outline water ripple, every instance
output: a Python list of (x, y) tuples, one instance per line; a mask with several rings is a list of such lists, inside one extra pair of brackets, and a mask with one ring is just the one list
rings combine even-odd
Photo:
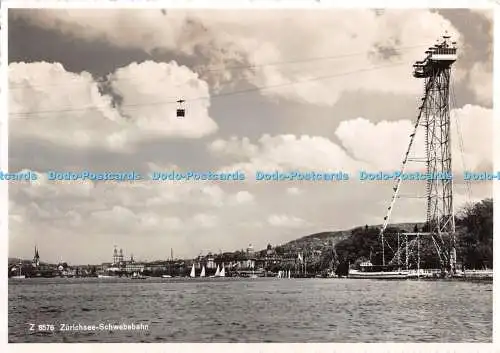
[[(303, 280), (296, 279), (286, 280), (266, 279), (236, 280), (232, 279), (206, 280), (151, 279), (146, 281), (114, 280), (108, 282), (90, 279), (31, 279), (21, 282), (9, 283), (9, 342), (256, 342), (492, 342), (492, 284), (458, 282), (377, 281), (325, 279)], [(142, 323), (150, 325), (148, 331), (44, 332), (29, 332), (27, 323), (48, 324), (101, 324)]]

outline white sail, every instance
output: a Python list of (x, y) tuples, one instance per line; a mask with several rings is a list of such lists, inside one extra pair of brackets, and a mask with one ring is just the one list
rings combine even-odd
[(225, 277), (225, 268), (223, 264), (222, 267), (222, 268), (219, 275), (221, 277)]
[(215, 277), (218, 277), (220, 274), (220, 269), (218, 265), (217, 264), (216, 274), (215, 272)]
[(195, 277), (195, 266), (193, 263), (190, 275), (190, 277)]
[(205, 277), (205, 266), (203, 266), (200, 276), (201, 277)]
[(291, 276), (291, 272), (289, 269), (288, 273), (288, 277), (290, 280)]

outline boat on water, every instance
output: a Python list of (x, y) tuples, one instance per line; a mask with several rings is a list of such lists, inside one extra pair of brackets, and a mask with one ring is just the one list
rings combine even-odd
[(464, 270), (463, 273), (463, 277), (467, 278), (476, 279), (493, 279), (493, 270), (491, 269), (484, 269), (482, 270)]
[(375, 266), (369, 261), (360, 264), (360, 270), (353, 269), (349, 269), (348, 278), (361, 279), (407, 279), (409, 276), (409, 271), (403, 270), (394, 270), (386, 268), (383, 268), (383, 266)]
[(18, 268), (14, 267), (10, 270), (13, 272), (17, 271), (17, 274), (10, 277), (10, 278), (15, 279), (25, 279), (26, 277), (26, 276), (22, 274), (21, 269), (22, 271), (21, 266), (23, 264), (20, 264)]
[(281, 271), (281, 269), (278, 273), (277, 278), (286, 278), (290, 279), (291, 277), (291, 272), (290, 270), (286, 271), (286, 270)]
[(131, 275), (131, 279), (147, 279), (148, 277), (143, 275), (140, 273), (134, 272), (132, 276)]
[(210, 276), (210, 278), (219, 277), (221, 272), (220, 269), (219, 265), (217, 265), (217, 267), (216, 271), (214, 275)]
[(110, 275), (106, 274), (98, 274), (98, 276), (96, 277), (101, 278), (116, 278), (117, 276)]
[(204, 267), (203, 265), (202, 270), (200, 274), (201, 279), (202, 278), (206, 276), (205, 265)]
[(195, 266), (193, 263), (189, 277), (190, 276), (192, 278), (196, 277), (195, 276)]
[(165, 278), (172, 278), (172, 276), (170, 275), (163, 275), (160, 277)]
[(225, 276), (225, 267), (223, 263), (221, 267), (220, 268), (218, 264), (216, 270), (216, 271), (214, 275), (210, 276), (210, 278), (226, 277)]

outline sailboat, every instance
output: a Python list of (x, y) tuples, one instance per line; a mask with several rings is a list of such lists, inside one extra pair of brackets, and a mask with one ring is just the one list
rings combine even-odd
[(203, 266), (200, 276), (201, 277), (205, 277), (206, 276), (205, 271), (205, 266)]
[(257, 278), (258, 277), (255, 273), (253, 269), (252, 268), (252, 273), (250, 277), (251, 278)]
[(289, 269), (288, 274), (288, 279), (292, 278), (291, 277), (291, 272)]
[(225, 277), (225, 268), (223, 263), (222, 268), (219, 274), (219, 277)]
[(148, 277), (143, 275), (142, 273), (134, 272), (131, 278), (132, 279), (147, 279)]
[[(26, 277), (26, 276), (21, 274), (21, 264), (22, 266), (21, 262), (18, 268), (18, 274), (11, 277), (13, 279), (25, 279)], [(15, 266), (13, 269), (12, 267), (12, 271), (15, 271), (16, 270)]]
[(216, 275), (211, 276), (211, 278), (215, 277), (219, 277), (220, 273), (220, 269), (218, 264), (217, 267), (215, 274)]
[(191, 269), (190, 276), (192, 278), (196, 277), (195, 276), (195, 265), (193, 264)]

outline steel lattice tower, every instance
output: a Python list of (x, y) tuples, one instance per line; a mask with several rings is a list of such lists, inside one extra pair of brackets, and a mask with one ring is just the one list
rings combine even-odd
[[(450, 84), (451, 68), (457, 57), (456, 42), (450, 42), (450, 36), (444, 35), (442, 41), (427, 50), (425, 59), (414, 64), (413, 77), (424, 79), (424, 93), (418, 115), (406, 154), (402, 164), (401, 173), (405, 171), (411, 149), (419, 126), (425, 127), (425, 157), (428, 176), (426, 188), (427, 204), (427, 229), (420, 233), (404, 233), (408, 242), (408, 236), (415, 236), (418, 244), (420, 236), (430, 236), (435, 246), (442, 265), (454, 272), (456, 260), (455, 237), (455, 222), (453, 200), (453, 191), (450, 122)], [(399, 192), (402, 179), (397, 178), (394, 193), (380, 232), (382, 247), (382, 261), (385, 266), (385, 257), (384, 253), (385, 243), (384, 232), (388, 225), (390, 216)], [(394, 254), (399, 258), (401, 251), (398, 244), (398, 249)]]
[(434, 242), (440, 244), (441, 256), (453, 272), (456, 260), (455, 239), (455, 222), (453, 200), (452, 160), (451, 150), (450, 117), (450, 86), (451, 66), (456, 61), (457, 55), (456, 43), (449, 41), (450, 36), (444, 36), (442, 42), (426, 50), (427, 57), (422, 61), (417, 62), (414, 66), (414, 77), (423, 78), (425, 89), (421, 115), (423, 119), (421, 123), (425, 128), (425, 140), (427, 172), (430, 177), (427, 181), (426, 189), (427, 195), (427, 231), (435, 238)]

